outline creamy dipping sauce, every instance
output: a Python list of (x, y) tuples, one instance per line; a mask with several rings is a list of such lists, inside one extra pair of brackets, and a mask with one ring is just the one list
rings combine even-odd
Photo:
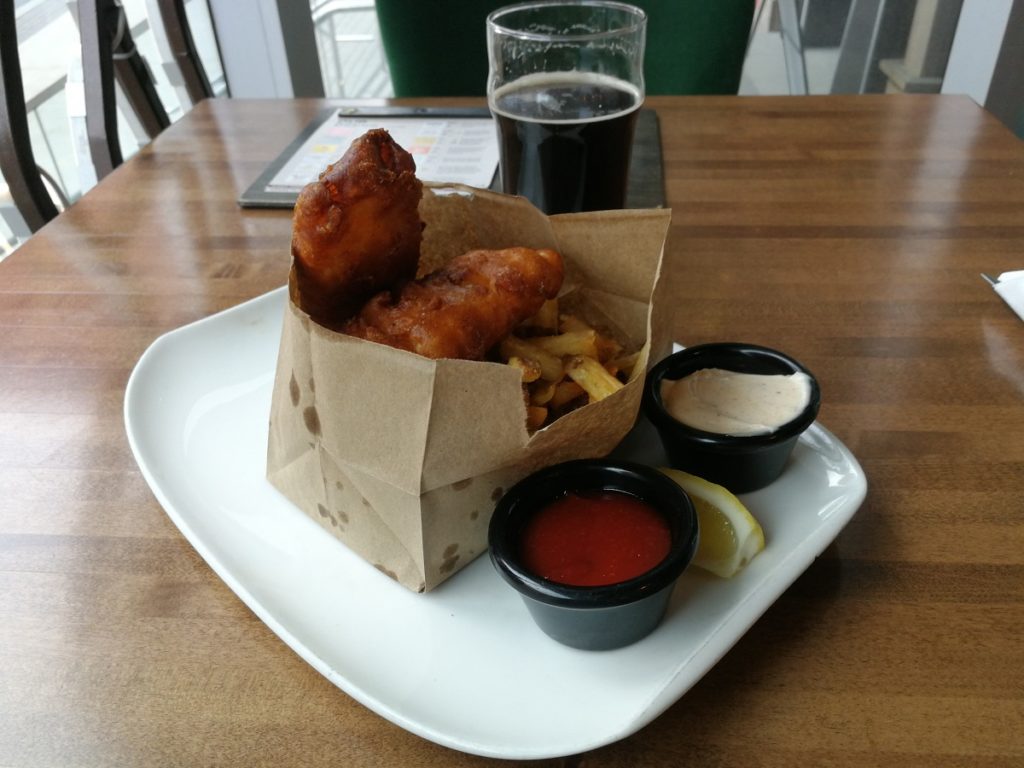
[(798, 416), (809, 405), (811, 394), (811, 381), (809, 376), (801, 372), (790, 375), (766, 375), (742, 373), (714, 368), (697, 371), (677, 381), (667, 380), (662, 381), (661, 396), (666, 409), (676, 420), (690, 427), (717, 434), (743, 436), (769, 434)]

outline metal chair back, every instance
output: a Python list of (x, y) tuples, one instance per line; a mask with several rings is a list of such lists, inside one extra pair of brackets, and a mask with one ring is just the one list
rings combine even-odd
[(58, 214), (58, 209), (46, 188), (39, 168), (36, 163), (31, 145), (18, 45), (14, 0), (0, 0), (0, 170), (9, 188), (12, 200), (31, 232), (35, 232)]
[(186, 13), (184, 0), (156, 0), (161, 19), (174, 61), (181, 72), (183, 84), (189, 97), (194, 104), (204, 99), (214, 97), (214, 91), (201, 60), (191, 30)]
[(90, 150), (97, 177), (102, 178), (123, 162), (118, 132), (115, 78), (146, 133), (152, 139), (170, 125), (170, 119), (156, 91), (153, 79), (145, 62), (136, 48), (123, 9), (117, 0), (78, 0), (78, 13), (86, 107), (86, 124)]

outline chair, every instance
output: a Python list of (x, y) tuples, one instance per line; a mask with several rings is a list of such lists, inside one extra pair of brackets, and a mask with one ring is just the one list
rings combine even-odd
[(214, 90), (203, 66), (192, 35), (185, 9), (185, 0), (157, 0), (158, 11), (173, 58), (181, 73), (183, 84), (190, 100), (195, 104), (204, 99), (214, 97)]
[[(487, 13), (513, 0), (449, 0), (442, 4), (408, 0), (375, 0), (381, 34), (395, 93), (399, 97), (430, 96), (477, 96), (485, 94), (488, 65), (487, 61), (485, 24)], [(647, 94), (736, 94), (738, 90), (756, 0), (637, 0), (633, 3), (648, 13), (645, 77)]]
[(35, 232), (59, 213), (43, 182), (43, 172), (36, 164), (31, 144), (20, 62), (14, 6), (14, 0), (0, 0), (0, 169), (7, 184), (15, 206), (31, 232)]
[(147, 135), (152, 139), (171, 123), (156, 90), (151, 75), (132, 38), (123, 9), (117, 0), (78, 0), (78, 13), (86, 107), (86, 123), (90, 152), (98, 179), (102, 178), (123, 162), (118, 134), (115, 77)]

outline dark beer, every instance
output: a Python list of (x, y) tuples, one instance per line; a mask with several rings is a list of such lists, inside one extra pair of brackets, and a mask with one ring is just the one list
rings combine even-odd
[(498, 123), (502, 186), (506, 193), (523, 195), (548, 214), (623, 208), (624, 204), (633, 135), (640, 98), (638, 90), (626, 82), (605, 76), (580, 73), (545, 73), (522, 78), (497, 90), (491, 97), (491, 109)]

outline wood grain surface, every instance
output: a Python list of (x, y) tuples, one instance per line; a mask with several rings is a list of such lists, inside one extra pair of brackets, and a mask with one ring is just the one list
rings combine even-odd
[[(736, 339), (781, 348), (803, 361), (819, 378), (824, 396), (820, 420), (857, 454), (869, 479), (867, 500), (844, 532), (701, 682), (651, 725), (617, 745), (539, 765), (629, 766), (1019, 766), (1024, 760), (1024, 325), (978, 275), (1024, 268), (1024, 145), (966, 97), (895, 96), (655, 98), (663, 136), (667, 194), (674, 216), (667, 256), (683, 343)], [(206, 100), (0, 264), (0, 766), (171, 766), (394, 765), (483, 766), (494, 761), (454, 752), (401, 730), (343, 694), (276, 638), (213, 573), (165, 516), (134, 464), (122, 425), (123, 392), (134, 363), (157, 335), (283, 285), (288, 267), (289, 212), (240, 210), (235, 199), (324, 105), (320, 101)]]

